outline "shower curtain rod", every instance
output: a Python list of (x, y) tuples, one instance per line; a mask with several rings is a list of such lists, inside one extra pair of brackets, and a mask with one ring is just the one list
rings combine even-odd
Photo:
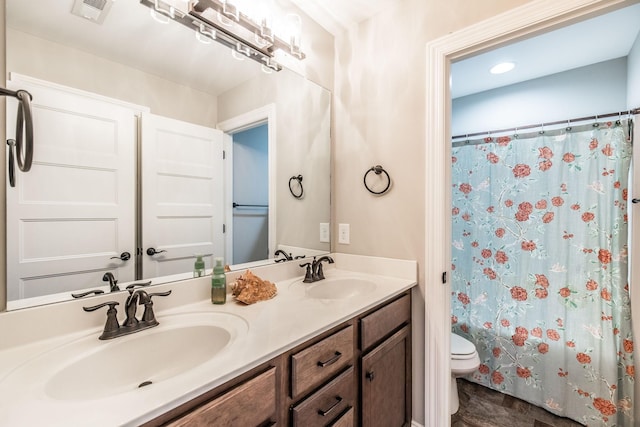
[(630, 110), (611, 113), (571, 119), (567, 120), (550, 122), (504, 129), (480, 132), (470, 134), (458, 135), (451, 138), (453, 140), (483, 135), (487, 135), (518, 131), (543, 127), (561, 124), (569, 124), (573, 122), (578, 122), (590, 120), (626, 115), (633, 115), (640, 114), (640, 108), (636, 108)]

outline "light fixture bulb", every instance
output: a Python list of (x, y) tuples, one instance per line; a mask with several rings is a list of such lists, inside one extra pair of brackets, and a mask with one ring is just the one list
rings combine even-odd
[(160, 13), (153, 9), (151, 9), (150, 12), (151, 17), (157, 22), (163, 24), (168, 24), (170, 21), (170, 17), (164, 14)]
[(502, 74), (510, 71), (515, 68), (515, 63), (511, 62), (504, 62), (497, 64), (490, 69), (490, 73), (493, 74)]

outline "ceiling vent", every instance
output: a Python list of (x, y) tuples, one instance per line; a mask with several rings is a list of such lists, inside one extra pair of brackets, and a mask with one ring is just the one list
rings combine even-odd
[(73, 7), (71, 13), (90, 21), (98, 24), (102, 24), (113, 2), (112, 0), (74, 0)]

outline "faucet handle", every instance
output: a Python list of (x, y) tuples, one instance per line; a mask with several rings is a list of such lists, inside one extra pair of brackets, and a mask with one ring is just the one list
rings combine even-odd
[(306, 263), (298, 265), (301, 267), (306, 267), (306, 270), (305, 277), (303, 280), (304, 283), (310, 283), (314, 281), (313, 279), (312, 264), (309, 262)]
[(151, 281), (146, 281), (148, 282), (143, 282), (133, 283), (129, 285), (126, 286), (126, 290), (128, 290), (131, 295), (133, 293), (133, 289), (137, 287), (144, 287), (148, 286), (153, 282)]
[(325, 275), (324, 277), (322, 262), (319, 262), (317, 266), (316, 274), (315, 279), (317, 280), (321, 280), (325, 279)]
[(86, 292), (78, 293), (72, 293), (71, 296), (76, 299), (78, 298), (82, 298), (89, 295), (93, 294), (98, 295), (104, 293), (104, 291), (99, 289), (95, 290), (91, 290)]
[(105, 306), (109, 306), (109, 309), (107, 311), (107, 319), (104, 328), (103, 332), (98, 339), (104, 340), (116, 337), (120, 326), (117, 319), (117, 311), (115, 306), (120, 304), (115, 301), (109, 301), (93, 306), (87, 307), (83, 307), (83, 310), (87, 312), (91, 312), (99, 309)]
[(173, 291), (169, 290), (164, 292), (150, 293), (145, 293), (145, 298), (141, 298), (140, 303), (145, 305), (145, 309), (141, 321), (148, 325), (154, 325), (158, 324), (157, 320), (155, 319), (155, 315), (153, 309), (153, 304), (152, 297), (155, 296), (162, 296), (162, 297), (170, 295)]
[(162, 296), (162, 297), (170, 295), (172, 292), (172, 290), (167, 290), (169, 291), (153, 293), (149, 293), (148, 295), (150, 298), (154, 296)]
[(119, 302), (115, 301), (110, 301), (108, 302), (102, 303), (94, 306), (84, 307), (83, 306), (83, 310), (87, 312), (91, 312), (99, 309), (106, 306), (109, 306), (109, 310), (115, 310), (115, 305), (119, 305)]

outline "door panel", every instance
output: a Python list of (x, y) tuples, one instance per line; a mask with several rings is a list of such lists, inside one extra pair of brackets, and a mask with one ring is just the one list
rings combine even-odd
[[(145, 113), (142, 118), (142, 170), (143, 276), (147, 278), (188, 272), (192, 270), (195, 254), (224, 256), (223, 225), (223, 175), (222, 132), (217, 130)], [(152, 256), (145, 253), (150, 247), (162, 252)], [(211, 268), (211, 256), (206, 256), (207, 268)]]
[[(126, 261), (110, 259), (125, 251), (134, 253), (134, 215), (136, 119), (134, 110), (102, 99), (67, 91), (61, 88), (21, 82), (19, 86), (33, 94), (32, 110), (34, 126), (34, 153), (32, 169), (27, 173), (16, 171), (16, 187), (7, 186), (7, 288), (9, 301), (18, 299), (103, 285), (101, 279), (104, 272), (111, 271), (121, 281), (134, 280), (134, 260)], [(15, 135), (15, 118), (17, 103), (12, 99), (8, 99), (7, 115), (8, 135)]]

